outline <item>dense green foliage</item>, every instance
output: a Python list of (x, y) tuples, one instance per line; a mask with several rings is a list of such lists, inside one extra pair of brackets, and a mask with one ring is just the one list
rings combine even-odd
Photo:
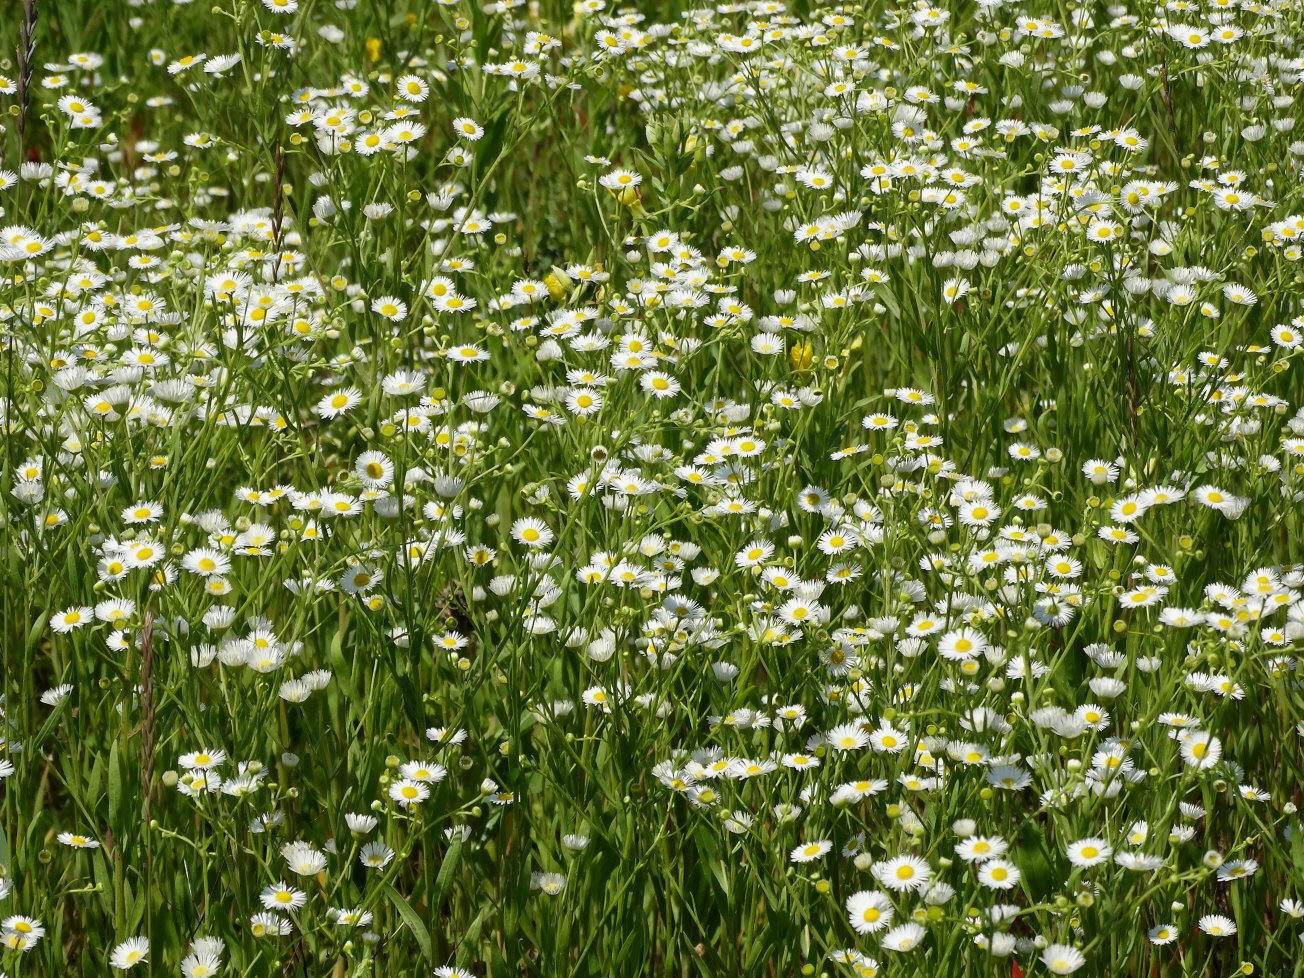
[(4, 442), (0, 487), (0, 974), (244, 976), (933, 976), (1052, 974), (1155, 977), (1304, 974), (1304, 838), (1301, 834), (1304, 430), (1300, 92), (1304, 7), (1256, 0), (701, 5), (430, 0), (7, 0), (0, 78), (0, 405)]

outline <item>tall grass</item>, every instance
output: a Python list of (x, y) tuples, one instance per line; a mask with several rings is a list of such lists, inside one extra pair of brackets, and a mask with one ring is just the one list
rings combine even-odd
[(0, 74), (3, 397), (0, 797), (0, 971), (12, 978), (61, 974), (568, 976), (1007, 975), (1304, 975), (1300, 642), (1304, 639), (1304, 418), (1296, 357), (1304, 340), (1298, 111), (1298, 3), (660, 4), (276, 0), (109, 4), (24, 0), (7, 19)]

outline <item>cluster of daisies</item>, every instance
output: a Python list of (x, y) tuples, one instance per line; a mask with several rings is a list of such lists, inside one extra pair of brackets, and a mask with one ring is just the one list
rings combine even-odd
[[(1304, 400), (1291, 381), (1304, 333), (1295, 101), (1304, 71), (1287, 2), (1115, 3), (1093, 10), (986, 0), (976, 6), (705, 4), (663, 22), (602, 0), (582, 0), (555, 26), (521, 1), (398, 11), (383, 31), (365, 2), (260, 4), (121, 19), (134, 51), (79, 51), (0, 82), (10, 116), (26, 112), (31, 153), (0, 175), (3, 369), (6, 666), (0, 700), (0, 964), (26, 975), (75, 959), (207, 976), (292, 966), (344, 976), (387, 967), (461, 978), (618, 952), (602, 936), (662, 927), (656, 941), (700, 957), (771, 926), (756, 905), (792, 915), (791, 970), (904, 975), (997, 968), (1057, 974), (1280, 970), (1299, 953), (1300, 644), (1304, 642)], [(630, 911), (613, 853), (657, 881)], [(566, 168), (565, 185), (536, 196), (533, 154)], [(1222, 131), (1204, 131), (1204, 99), (1218, 102)], [(684, 882), (668, 838), (704, 877)], [(139, 93), (117, 79), (126, 62), (142, 71)], [(201, 42), (182, 26), (226, 18)]]

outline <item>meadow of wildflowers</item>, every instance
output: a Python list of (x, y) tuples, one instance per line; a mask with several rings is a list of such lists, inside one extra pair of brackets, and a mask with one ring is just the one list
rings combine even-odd
[(1065, 975), (1175, 978), (1304, 975), (1304, 382), (1303, 5), (1295, 0), (638, 3), (579, 0), (6, 0), (0, 15), (0, 975), (369, 976), (648, 978)]

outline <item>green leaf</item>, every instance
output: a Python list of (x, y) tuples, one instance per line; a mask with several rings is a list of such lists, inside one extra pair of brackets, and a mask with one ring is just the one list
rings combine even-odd
[(452, 841), (446, 853), (435, 882), (431, 903), (432, 908), (437, 910), (451, 885), (453, 876), (459, 862), (463, 844), (462, 836), (458, 833), (454, 833)]
[(484, 128), (485, 132), (478, 142), (475, 152), (477, 171), (481, 173), (496, 160), (504, 144), (508, 123), (513, 113), (510, 104), (496, 114)]
[(1044, 838), (1044, 831), (1038, 823), (1029, 818), (1019, 829), (1016, 846), (1016, 862), (1023, 871), (1025, 879), (1025, 889), (1033, 899), (1044, 899), (1052, 892), (1055, 880)]
[(114, 907), (113, 885), (106, 860), (102, 850), (97, 850), (91, 862), (93, 877), (99, 888), (98, 894), (101, 906), (106, 916), (112, 916)]
[(84, 799), (87, 806), (92, 808), (96, 807), (103, 786), (105, 769), (105, 763), (102, 754), (96, 760), (87, 779)]
[(465, 930), (463, 937), (458, 946), (465, 944), (471, 947), (475, 946), (479, 939), (485, 922), (493, 910), (492, 905), (484, 905)]
[(875, 291), (883, 304), (887, 309), (892, 318), (897, 319), (901, 319), (901, 311), (900, 306), (892, 290), (885, 284), (880, 283)]
[(432, 940), (429, 931), (416, 912), (402, 895), (398, 893), (392, 884), (384, 883), (383, 891), (415, 938), (427, 962), (433, 962)]
[(137, 887), (132, 896), (132, 891), (128, 888), (128, 897), (130, 904), (127, 926), (128, 932), (136, 932), (145, 915), (150, 888), (142, 884)]
[(110, 826), (116, 830), (121, 823), (120, 818), (123, 810), (122, 771), (119, 740), (115, 739), (112, 743), (110, 750), (108, 766), (108, 786), (109, 818)]

